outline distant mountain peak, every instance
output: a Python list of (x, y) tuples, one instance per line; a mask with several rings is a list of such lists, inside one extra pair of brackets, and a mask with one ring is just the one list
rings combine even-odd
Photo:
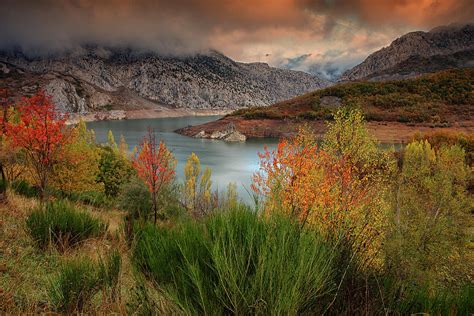
[[(360, 64), (345, 72), (340, 79), (342, 81), (363, 79), (371, 76), (377, 73), (382, 73), (386, 70), (395, 71), (398, 64), (402, 63), (414, 56), (418, 56), (426, 62), (426, 58), (433, 56), (451, 56), (458, 52), (474, 50), (474, 24), (470, 23), (468, 24), (451, 24), (434, 28), (428, 32), (418, 31), (408, 33), (396, 39), (387, 47), (385, 47), (371, 54)], [(419, 67), (418, 71), (423, 73), (423, 69)], [(439, 63), (440, 58), (436, 59)]]

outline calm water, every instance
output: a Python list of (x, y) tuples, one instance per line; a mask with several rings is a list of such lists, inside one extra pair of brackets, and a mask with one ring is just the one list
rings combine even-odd
[(220, 118), (215, 116), (195, 116), (193, 117), (165, 118), (133, 120), (88, 122), (87, 126), (95, 131), (97, 142), (107, 142), (107, 132), (111, 129), (117, 142), (123, 134), (131, 150), (139, 144), (149, 127), (153, 128), (157, 134), (157, 138), (163, 140), (174, 155), (178, 162), (177, 167), (177, 177), (181, 182), (183, 178), (183, 168), (188, 156), (193, 152), (197, 154), (203, 167), (210, 167), (212, 171), (213, 188), (221, 190), (225, 189), (229, 181), (237, 184), (239, 196), (245, 201), (250, 202), (250, 197), (245, 189), (250, 190), (251, 176), (258, 168), (258, 158), (257, 153), (263, 151), (265, 144), (271, 149), (277, 145), (277, 139), (263, 139), (249, 140), (243, 143), (228, 143), (223, 141), (191, 138), (174, 133), (174, 130), (191, 125), (201, 124)]

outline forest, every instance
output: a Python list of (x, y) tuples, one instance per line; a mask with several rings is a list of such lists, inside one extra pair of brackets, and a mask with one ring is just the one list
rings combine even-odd
[[(440, 133), (416, 134), (409, 143), (400, 148), (381, 146), (366, 129), (367, 105), (355, 104), (342, 106), (332, 113), (324, 139), (320, 139), (304, 123), (296, 135), (280, 140), (276, 149), (259, 152), (260, 165), (253, 177), (251, 192), (253, 205), (244, 204), (236, 192), (236, 184), (230, 183), (225, 191), (213, 190), (211, 169), (201, 166), (199, 158), (192, 152), (184, 168), (184, 179), (177, 179), (174, 154), (151, 128), (138, 147), (130, 151), (124, 136), (109, 134), (107, 143), (99, 144), (84, 122), (74, 125), (66, 125), (67, 116), (57, 111), (51, 99), (42, 92), (12, 104), (5, 89), (0, 94), (1, 115), (0, 144), (1, 197), (0, 208), (0, 312), (10, 314), (48, 312), (71, 313), (169, 314), (210, 315), (389, 314), (402, 315), (416, 313), (467, 315), (474, 312), (474, 198), (474, 134)], [(358, 92), (367, 89), (390, 89), (384, 96), (370, 101), (376, 107), (395, 98), (409, 104), (410, 98), (395, 97), (397, 86), (354, 83), (320, 91), (345, 98), (348, 88), (356, 103)], [(473, 97), (461, 91), (464, 74), (447, 73), (459, 91), (439, 94), (439, 98), (461, 95)], [(425, 91), (431, 77), (411, 87)], [(452, 103), (466, 104), (472, 101), (453, 97)]]

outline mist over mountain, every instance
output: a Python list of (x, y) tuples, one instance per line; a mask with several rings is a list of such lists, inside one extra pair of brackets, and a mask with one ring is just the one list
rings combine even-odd
[(88, 44), (75, 49), (45, 54), (37, 54), (16, 49), (0, 51), (0, 82), (17, 93), (25, 94), (32, 93), (40, 87), (53, 96), (55, 103), (65, 112), (84, 112), (105, 109), (121, 109), (125, 110), (149, 108), (160, 106), (175, 108), (202, 109), (230, 109), (249, 106), (264, 106), (329, 85), (328, 81), (303, 72), (273, 68), (263, 63), (242, 63), (236, 62), (216, 51), (212, 51), (178, 56), (161, 54), (148, 50), (133, 49), (129, 47), (111, 47)]

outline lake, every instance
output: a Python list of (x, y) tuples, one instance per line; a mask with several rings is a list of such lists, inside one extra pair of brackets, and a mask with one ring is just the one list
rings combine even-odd
[(139, 145), (149, 126), (156, 132), (157, 140), (163, 140), (174, 155), (177, 160), (177, 176), (179, 181), (183, 180), (183, 169), (189, 155), (193, 152), (199, 157), (202, 167), (208, 167), (212, 169), (212, 180), (214, 189), (224, 190), (230, 182), (237, 184), (238, 195), (246, 202), (252, 201), (249, 194), (252, 174), (257, 170), (259, 161), (257, 153), (263, 151), (266, 144), (270, 150), (276, 147), (278, 140), (269, 138), (263, 139), (251, 139), (241, 143), (229, 143), (217, 140), (201, 139), (184, 136), (174, 133), (175, 130), (190, 125), (197, 125), (218, 119), (220, 116), (192, 116), (186, 117), (107, 121), (88, 122), (87, 126), (95, 131), (97, 141), (103, 143), (107, 142), (107, 134), (110, 129), (113, 133), (118, 144), (121, 134), (125, 137), (130, 150)]

